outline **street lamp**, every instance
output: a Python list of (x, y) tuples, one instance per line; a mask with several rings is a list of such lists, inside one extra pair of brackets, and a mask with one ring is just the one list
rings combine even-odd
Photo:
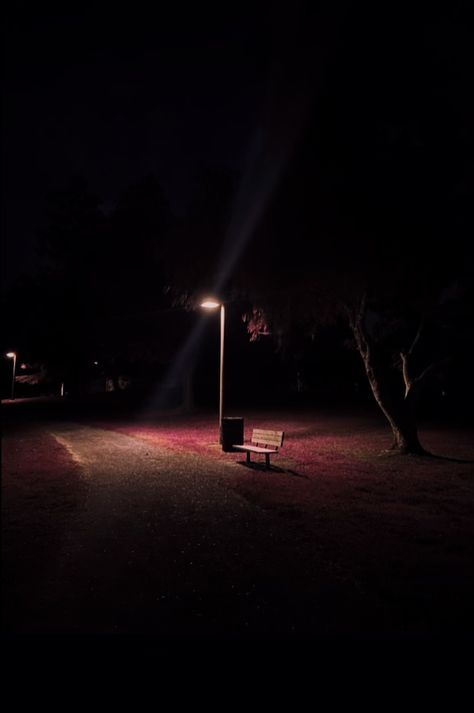
[(15, 383), (16, 365), (16, 358), (17, 356), (15, 352), (8, 352), (6, 355), (7, 358), (9, 358), (13, 359), (13, 371), (12, 378), (11, 395), (11, 399), (14, 400), (14, 387)]
[(212, 298), (206, 298), (200, 305), (202, 308), (212, 310), (220, 307), (220, 368), (219, 391), (219, 441), (222, 445), (222, 437), (223, 401), (224, 364), (224, 340), (225, 318), (225, 311), (224, 304)]

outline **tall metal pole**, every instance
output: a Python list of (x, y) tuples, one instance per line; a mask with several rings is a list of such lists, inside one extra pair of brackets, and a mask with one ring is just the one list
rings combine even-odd
[(220, 315), (220, 379), (219, 402), (219, 441), (222, 445), (223, 439), (222, 429), (223, 409), (223, 399), (224, 377), (224, 344), (225, 322), (225, 311), (224, 304), (221, 304)]
[(11, 396), (11, 400), (14, 400), (14, 387), (15, 383), (16, 367), (16, 352), (13, 357), (13, 372), (12, 377)]

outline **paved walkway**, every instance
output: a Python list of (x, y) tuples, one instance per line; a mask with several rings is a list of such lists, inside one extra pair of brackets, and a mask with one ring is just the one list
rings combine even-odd
[(300, 524), (288, 521), (245, 500), (226, 485), (226, 479), (239, 464), (163, 450), (132, 437), (109, 431), (71, 424), (52, 427), (50, 431), (80, 465), (90, 489), (83, 509), (75, 515), (54, 572), (42, 588), (40, 630), (89, 633), (130, 633), (170, 635), (228, 635), (333, 632), (349, 603), (333, 606), (342, 595), (339, 573), (331, 570), (317, 544), (309, 538)]

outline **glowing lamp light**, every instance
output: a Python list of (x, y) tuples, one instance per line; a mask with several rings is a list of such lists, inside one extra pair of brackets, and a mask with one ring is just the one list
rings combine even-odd
[(221, 303), (211, 298), (208, 298), (201, 303), (200, 306), (206, 309), (213, 309), (217, 308), (221, 306)]
[(6, 353), (6, 355), (8, 358), (14, 358), (16, 357), (16, 353), (14, 352), (10, 352)]

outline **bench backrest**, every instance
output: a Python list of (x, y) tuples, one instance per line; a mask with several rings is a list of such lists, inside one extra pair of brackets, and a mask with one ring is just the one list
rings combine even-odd
[(258, 429), (254, 429), (253, 428), (251, 442), (256, 445), (269, 446), (276, 448), (283, 446), (284, 432), (282, 431), (278, 431)]

